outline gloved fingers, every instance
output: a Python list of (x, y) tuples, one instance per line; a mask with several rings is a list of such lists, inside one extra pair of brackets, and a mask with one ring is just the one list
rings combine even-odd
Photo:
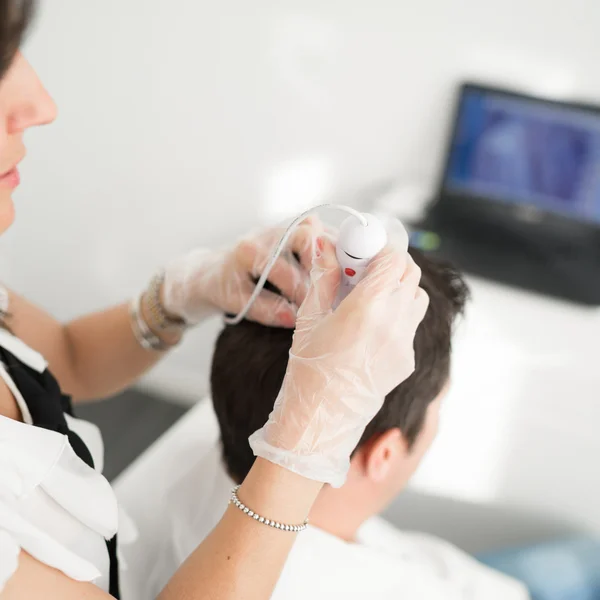
[(400, 253), (408, 253), (409, 239), (408, 232), (399, 220), (394, 217), (390, 218), (386, 219), (384, 224), (387, 235), (388, 244), (394, 247)]
[[(316, 243), (318, 236), (324, 232), (324, 226), (316, 216), (308, 216), (292, 233), (286, 244), (286, 248), (282, 256), (286, 257), (276, 262), (269, 274), (268, 281), (280, 289), (285, 296), (299, 307), (307, 296), (310, 278), (309, 274), (312, 268), (312, 264), (316, 251)], [(297, 263), (295, 257), (299, 258), (300, 264)]]
[[(260, 274), (268, 262), (272, 254), (286, 231), (285, 227), (274, 227), (244, 237), (238, 244), (236, 248), (236, 254), (240, 263), (246, 266), (249, 272), (255, 276)], [(310, 270), (315, 240), (324, 232), (324, 225), (317, 217), (309, 216), (296, 226), (285, 243), (283, 252), (294, 253), (298, 256), (305, 269)]]
[(400, 329), (404, 327), (406, 332), (410, 332), (414, 333), (424, 315), (428, 305), (428, 295), (419, 287), (421, 276), (421, 269), (414, 261), (412, 257), (408, 254), (405, 272), (397, 287), (389, 297), (388, 304), (390, 312), (395, 315), (394, 321)]
[(298, 312), (299, 319), (308, 320), (312, 319), (330, 311), (335, 300), (341, 279), (340, 266), (336, 256), (335, 244), (327, 237), (320, 237), (317, 241), (317, 249), (310, 275), (310, 285), (307, 295)]
[[(315, 241), (317, 237), (323, 230), (323, 226), (319, 219), (310, 216), (302, 222), (291, 234), (282, 253), (271, 269), (267, 280), (276, 287), (292, 302), (298, 305), (302, 303), (308, 289), (308, 276), (312, 263), (312, 258), (315, 251)], [(284, 229), (270, 229), (260, 235), (248, 237), (240, 242), (235, 250), (235, 257), (242, 270), (246, 271), (250, 277), (256, 279), (261, 276), (283, 234)], [(295, 254), (299, 259), (300, 264), (290, 255)]]
[(366, 301), (374, 300), (379, 296), (389, 295), (398, 289), (406, 268), (408, 254), (397, 250), (391, 245), (387, 245), (371, 262), (368, 267), (362, 280), (357, 284), (355, 288), (345, 299), (340, 306), (345, 304), (352, 305)]
[(414, 297), (409, 296), (413, 292), (407, 292), (404, 303), (398, 302), (399, 294), (394, 295), (390, 309), (390, 325), (395, 343), (402, 345), (408, 339), (413, 340), (420, 325), (424, 318), (429, 305), (429, 295), (421, 288), (417, 286)]
[(242, 271), (246, 272), (250, 278), (259, 276), (267, 262), (270, 245), (264, 245), (264, 243), (256, 238), (248, 237), (241, 240), (234, 249), (234, 253), (235, 261)]
[(392, 293), (389, 301), (397, 314), (405, 315), (406, 317), (418, 314), (418, 310), (415, 307), (417, 303), (417, 297), (419, 309), (421, 308), (425, 299), (422, 296), (419, 285), (421, 281), (421, 269), (409, 254), (406, 260), (406, 269), (397, 287)]
[(415, 332), (425, 316), (429, 306), (429, 296), (423, 288), (419, 287), (416, 294), (415, 299), (413, 306), (413, 317), (416, 322)]
[(323, 223), (315, 216), (308, 216), (294, 231), (291, 235), (286, 248), (299, 257), (300, 263), (307, 273), (311, 271), (313, 259), (316, 251), (316, 241), (325, 231)]
[(284, 256), (280, 256), (274, 264), (268, 276), (268, 281), (280, 290), (283, 296), (296, 305), (300, 305), (304, 300), (307, 294), (309, 277), (308, 272), (304, 270), (294, 257), (290, 257), (288, 261)]
[[(294, 328), (296, 323), (297, 307), (285, 298), (275, 293), (263, 289), (253, 304), (246, 316), (247, 319), (258, 322), (264, 325), (277, 327)], [(249, 293), (248, 298), (244, 298), (242, 305), (245, 304), (250, 295)]]
[(406, 260), (406, 267), (397, 287), (394, 291), (395, 300), (409, 302), (415, 299), (421, 278), (421, 269), (410, 255), (407, 255)]

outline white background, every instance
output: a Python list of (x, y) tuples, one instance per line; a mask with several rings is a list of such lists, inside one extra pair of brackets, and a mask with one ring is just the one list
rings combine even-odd
[[(156, 267), (194, 245), (223, 244), (247, 229), (335, 195), (394, 180), (432, 184), (439, 165), (455, 83), (469, 77), (551, 94), (600, 101), (600, 4), (591, 0), (550, 3), (546, 0), (483, 0), (399, 2), (395, 0), (218, 1), (105, 0), (45, 2), (26, 52), (60, 106), (57, 124), (28, 134), (29, 155), (22, 169), (23, 183), (17, 195), (17, 225), (1, 242), (0, 266), (8, 283), (63, 319), (128, 297), (143, 286)], [(497, 500), (550, 508), (600, 526), (598, 458), (600, 453), (597, 354), (598, 314), (475, 282), (475, 302), (457, 349), (455, 389), (448, 400), (442, 436), (416, 483), (428, 489), (476, 500)], [(216, 323), (199, 331), (150, 377), (151, 384), (175, 397), (199, 398), (206, 389), (206, 368)]]

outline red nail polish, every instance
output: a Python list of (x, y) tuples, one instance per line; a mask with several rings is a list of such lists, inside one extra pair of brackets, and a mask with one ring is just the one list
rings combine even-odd
[(295, 327), (295, 319), (293, 315), (287, 312), (280, 316), (280, 320), (281, 324), (285, 327), (291, 328)]

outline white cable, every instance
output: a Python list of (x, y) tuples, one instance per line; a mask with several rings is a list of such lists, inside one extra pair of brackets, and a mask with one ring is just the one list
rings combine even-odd
[(234, 317), (224, 317), (225, 324), (235, 325), (241, 322), (245, 317), (266, 283), (271, 270), (288, 240), (291, 234), (298, 224), (302, 222), (309, 215), (323, 208), (339, 209), (356, 217), (364, 226), (368, 226), (368, 221), (362, 213), (350, 207), (344, 205), (328, 204), (320, 204), (302, 213), (292, 221), (286, 230), (275, 248), (271, 257), (259, 279), (251, 296), (243, 309)]

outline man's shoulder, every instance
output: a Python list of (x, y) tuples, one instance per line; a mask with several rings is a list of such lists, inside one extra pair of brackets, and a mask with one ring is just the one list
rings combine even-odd
[(415, 549), (424, 545), (434, 548), (456, 549), (449, 543), (439, 538), (425, 533), (405, 531), (398, 528), (382, 517), (376, 516), (364, 522), (357, 532), (356, 538), (358, 543), (363, 546), (396, 556), (409, 556)]
[(290, 555), (272, 598), (276, 600), (304, 600), (309, 597), (313, 600), (336, 598), (361, 598), (377, 596), (374, 592), (374, 586), (386, 586), (393, 576), (393, 570), (388, 562), (375, 554), (367, 547), (358, 543), (349, 543), (315, 527), (309, 527), (306, 531), (299, 535)]
[(530, 596), (522, 583), (479, 562), (472, 556), (444, 539), (422, 532), (413, 532), (400, 530), (383, 518), (376, 517), (365, 522), (357, 537), (362, 544), (390, 556), (394, 556), (412, 572), (421, 572), (423, 578), (439, 584), (440, 589), (445, 590), (448, 598), (464, 598), (469, 593), (476, 592), (474, 597), (492, 600), (525, 600)]
[(274, 600), (318, 600), (331, 598), (360, 599), (375, 597), (380, 599), (391, 598), (395, 600), (403, 594), (414, 600), (462, 600), (475, 590), (475, 597), (490, 600), (524, 600), (529, 597), (521, 584), (484, 566), (462, 551), (442, 539), (427, 534), (403, 532), (380, 517), (367, 520), (358, 532), (356, 543), (348, 543), (317, 528), (310, 527), (298, 537), (273, 596)]

